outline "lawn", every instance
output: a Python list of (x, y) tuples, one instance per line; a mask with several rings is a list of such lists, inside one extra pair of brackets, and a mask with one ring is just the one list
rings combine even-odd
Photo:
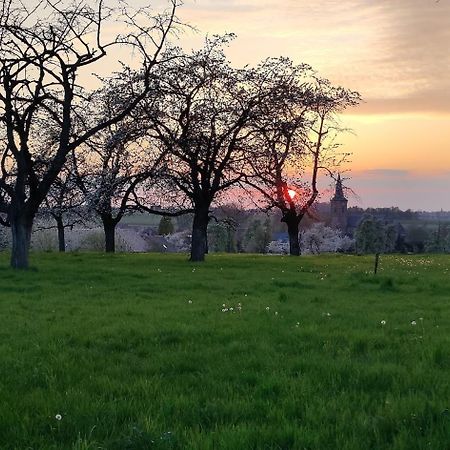
[(185, 255), (133, 254), (48, 254), (32, 254), (32, 270), (19, 273), (8, 268), (8, 255), (0, 254), (0, 449), (93, 449), (126, 450), (162, 449), (221, 450), (281, 449), (354, 450), (367, 449), (450, 450), (450, 256), (382, 256), (379, 276), (371, 275), (372, 257), (342, 256), (298, 257), (231, 255), (209, 255), (206, 264), (188, 264)]

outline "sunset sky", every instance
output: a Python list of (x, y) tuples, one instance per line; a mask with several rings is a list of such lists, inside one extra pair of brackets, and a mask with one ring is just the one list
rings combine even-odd
[(343, 116), (343, 124), (353, 129), (356, 135), (343, 135), (341, 139), (345, 150), (353, 153), (347, 184), (359, 195), (360, 199), (350, 198), (350, 204), (361, 206), (398, 206), (403, 209), (450, 210), (450, 0), (319, 0), (186, 0), (179, 12), (180, 19), (197, 27), (198, 33), (187, 31), (181, 37), (182, 46), (187, 49), (201, 45), (205, 33), (214, 34), (233, 32), (238, 35), (227, 53), (233, 65), (255, 64), (268, 56), (288, 56), (298, 63), (306, 62), (334, 83), (360, 92), (365, 103)]

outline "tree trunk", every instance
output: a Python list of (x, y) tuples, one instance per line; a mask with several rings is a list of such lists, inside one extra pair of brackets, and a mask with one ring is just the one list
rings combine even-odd
[(200, 262), (205, 260), (205, 255), (207, 252), (207, 229), (209, 218), (209, 206), (207, 207), (203, 207), (195, 208), (193, 223), (191, 245), (191, 252), (190, 261), (195, 262)]
[(115, 253), (115, 230), (117, 223), (111, 216), (101, 216), (103, 224), (105, 237), (105, 251), (108, 253)]
[(65, 239), (65, 229), (62, 217), (56, 217), (55, 219), (57, 223), (58, 240), (59, 252), (65, 252), (66, 248)]
[(33, 223), (33, 216), (24, 213), (13, 215), (10, 218), (12, 237), (12, 250), (10, 264), (12, 268), (19, 269), (28, 269), (29, 265), (29, 252), (31, 235)]
[(295, 256), (299, 256), (300, 254), (299, 230), (299, 223), (297, 219), (295, 218), (296, 219), (287, 220), (286, 223), (288, 227), (289, 242), (290, 250), (290, 255)]

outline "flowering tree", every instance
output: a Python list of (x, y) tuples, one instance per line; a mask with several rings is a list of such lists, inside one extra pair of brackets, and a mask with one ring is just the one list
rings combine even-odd
[(342, 252), (350, 251), (354, 245), (354, 241), (337, 230), (333, 228), (327, 227), (322, 223), (317, 223), (302, 233), (301, 242), (302, 252), (314, 254)]
[[(120, 121), (110, 125), (97, 133), (85, 142), (75, 161), (75, 171), (77, 183), (82, 190), (87, 207), (99, 217), (103, 225), (105, 237), (105, 252), (115, 252), (115, 231), (118, 224), (126, 214), (139, 209), (136, 199), (136, 192), (140, 190), (144, 182), (149, 184), (159, 176), (165, 162), (165, 152), (156, 146), (148, 136), (148, 125), (146, 121), (130, 114)], [(139, 74), (125, 70), (113, 79), (106, 80), (104, 88), (91, 95), (91, 106), (84, 123), (89, 128), (89, 122), (106, 121), (115, 116), (115, 111), (120, 110), (133, 99), (133, 92), (142, 90), (142, 80)], [(155, 86), (152, 81), (152, 93)]]
[[(62, 1), (43, 0), (33, 9), (27, 9), (21, 0), (5, 0), (0, 15), (0, 121), (2, 125), (0, 155), (0, 213), (6, 214), (5, 221), (12, 229), (12, 245), (11, 266), (15, 268), (27, 268), (31, 232), (35, 215), (66, 161), (67, 156), (89, 140), (96, 134), (126, 117), (147, 93), (150, 87), (150, 76), (164, 47), (169, 33), (175, 23), (176, 0), (171, 0), (169, 11), (154, 16), (144, 9), (136, 15), (124, 8), (118, 10), (106, 8), (102, 0), (98, 1), (96, 10), (83, 1), (68, 3)], [(141, 61), (142, 90), (135, 92), (129, 103), (115, 112), (113, 116), (90, 126), (78, 128), (76, 119), (84, 114), (80, 108), (89, 97), (79, 85), (80, 74), (85, 70), (92, 71), (95, 64), (101, 61), (113, 46), (120, 43), (132, 46)], [(109, 41), (103, 40), (103, 25), (108, 21), (122, 22), (128, 32)], [(49, 148), (39, 135), (43, 124), (51, 124), (55, 132), (53, 143)]]

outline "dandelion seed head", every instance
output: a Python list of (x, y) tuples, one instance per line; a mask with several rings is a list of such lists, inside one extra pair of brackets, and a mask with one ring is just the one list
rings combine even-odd
[(55, 419), (59, 421), (62, 420), (62, 415), (60, 414), (56, 414), (55, 417)]

